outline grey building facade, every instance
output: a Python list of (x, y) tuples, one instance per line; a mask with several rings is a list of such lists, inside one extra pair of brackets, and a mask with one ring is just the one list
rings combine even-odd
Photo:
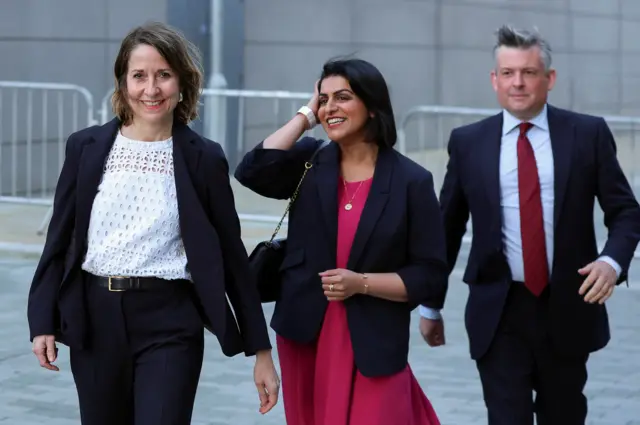
[[(493, 31), (501, 24), (508, 23), (527, 28), (537, 27), (549, 40), (553, 49), (553, 65), (558, 71), (558, 83), (551, 95), (551, 103), (580, 111), (612, 115), (640, 115), (640, 0), (225, 0), (225, 33), (224, 68), (229, 87), (262, 90), (285, 90), (310, 92), (325, 60), (338, 55), (352, 55), (369, 60), (379, 67), (389, 84), (396, 113), (399, 118), (413, 106), (426, 104), (488, 108), (497, 107), (489, 78), (492, 62)], [(48, 2), (29, 0), (3, 0), (0, 19), (0, 80), (36, 81), (73, 83), (88, 88), (98, 110), (103, 97), (112, 87), (112, 65), (122, 37), (134, 26), (149, 20), (160, 20), (177, 26), (202, 49), (209, 70), (209, 0), (59, 0)], [(243, 146), (233, 157), (260, 140), (286, 119), (302, 101), (297, 101), (273, 114), (273, 101), (247, 101), (241, 134)], [(11, 133), (9, 91), (3, 90), (1, 111), (2, 174), (6, 173), (11, 156), (7, 151)], [(230, 103), (227, 138), (234, 141), (237, 129), (237, 104)], [(21, 121), (18, 139), (21, 143), (25, 136), (25, 123)]]
[(245, 39), (245, 86), (278, 89), (308, 90), (325, 59), (334, 55), (354, 53), (378, 65), (392, 87), (394, 104), (400, 113), (415, 104), (435, 104), (478, 107), (496, 107), (489, 79), (492, 62), (491, 51), (494, 30), (503, 23), (530, 28), (536, 27), (552, 43), (554, 64), (559, 73), (558, 85), (550, 97), (553, 102), (561, 106), (600, 113), (629, 115), (640, 113), (640, 42), (640, 2), (633, 0), (415, 0), (328, 0), (322, 2), (293, 0), (245, 1), (246, 32)]

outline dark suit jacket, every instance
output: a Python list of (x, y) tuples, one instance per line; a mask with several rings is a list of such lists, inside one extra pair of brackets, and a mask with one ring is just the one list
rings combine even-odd
[[(345, 301), (351, 338), (357, 367), (364, 376), (390, 375), (401, 370), (407, 363), (411, 311), (420, 303), (444, 296), (447, 272), (443, 229), (431, 173), (392, 149), (380, 149), (371, 188), (362, 214), (346, 268), (357, 272), (376, 273), (397, 272), (407, 287), (409, 301), (401, 303), (363, 295), (355, 295)], [(336, 267), (336, 250), (338, 205), (337, 191), (340, 168), (340, 150), (337, 144), (331, 143), (318, 153), (301, 187), (300, 192), (290, 212), (287, 251), (282, 266), (282, 294), (276, 304), (271, 326), (282, 337), (302, 343), (314, 342), (320, 331), (328, 301), (324, 295), (318, 273)], [(288, 151), (265, 149), (260, 144), (244, 157), (235, 174), (241, 183), (257, 193), (270, 198), (286, 199), (291, 196), (302, 174), (305, 163), (322, 142), (312, 138), (304, 138)]]
[[(599, 254), (612, 257), (623, 269), (619, 282), (626, 280), (627, 272), (640, 236), (640, 209), (616, 158), (616, 146), (611, 132), (603, 119), (576, 113), (548, 106), (548, 119), (554, 162), (554, 253), (549, 290), (550, 337), (558, 349), (569, 354), (586, 354), (604, 347), (610, 338), (607, 313), (604, 305), (586, 303), (577, 291), (585, 279), (576, 271), (596, 259)], [(470, 291), (465, 316), (472, 358), (480, 358), (489, 347), (502, 312), (511, 280), (511, 274), (504, 252), (502, 237), (502, 215), (500, 203), (499, 162), (502, 130), (502, 113), (452, 131), (448, 147), (450, 157), (440, 199), (446, 233), (449, 268), (453, 270), (470, 213), (473, 221), (473, 235), (471, 249), (463, 280), (469, 284)], [(594, 228), (594, 203), (597, 199), (604, 213), (604, 220), (609, 232), (603, 252), (598, 253)]]
[[(249, 272), (247, 253), (241, 240), (240, 226), (229, 181), (227, 161), (219, 144), (203, 138), (186, 126), (176, 124), (173, 130), (174, 171), (181, 231), (188, 262), (204, 323), (217, 337), (225, 354), (231, 356), (243, 351), (248, 355), (271, 347), (266, 325), (254, 280)], [(103, 173), (103, 168), (121, 123), (115, 119), (104, 125), (87, 128), (71, 135), (66, 145), (66, 157), (56, 189), (53, 212), (44, 249), (31, 286), (28, 303), (28, 316), (31, 338), (45, 334), (56, 334), (62, 343), (79, 348), (87, 346), (86, 324), (89, 312), (84, 309), (81, 264), (87, 249), (87, 233), (93, 201)], [(225, 292), (233, 306), (237, 321), (226, 298)]]

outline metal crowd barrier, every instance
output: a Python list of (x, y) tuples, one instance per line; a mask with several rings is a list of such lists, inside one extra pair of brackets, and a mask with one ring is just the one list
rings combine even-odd
[[(112, 92), (107, 93), (101, 100), (96, 121), (92, 94), (87, 89), (76, 85), (6, 81), (0, 81), (0, 202), (51, 205), (53, 191), (64, 157), (64, 145), (69, 134), (83, 127), (106, 122), (112, 117), (110, 99)], [(298, 108), (309, 100), (313, 93), (281, 91), (213, 89), (205, 89), (202, 94), (201, 118), (195, 123), (206, 137), (208, 132), (216, 131), (216, 140), (222, 143), (228, 156), (240, 158), (256, 143), (278, 128), (293, 116)], [(496, 114), (500, 110), (429, 105), (415, 106), (398, 119), (398, 150), (432, 171), (438, 187), (442, 182), (448, 158), (446, 147), (449, 135), (453, 128)], [(640, 187), (639, 158), (635, 148), (640, 122), (640, 118), (607, 116), (606, 119), (616, 139), (619, 159), (634, 188)], [(245, 211), (240, 215), (242, 220), (257, 223), (276, 223), (281, 216), (262, 213), (249, 213)], [(236, 128), (226, 129), (227, 116), (233, 114)], [(316, 137), (327, 137), (319, 125), (310, 134)], [(43, 231), (50, 217), (50, 210), (38, 231)], [(223, 131), (211, 124), (222, 123)]]
[(88, 90), (80, 86), (68, 84), (39, 83), (8, 81), (0, 81), (0, 202), (30, 203), (43, 204), (51, 191), (51, 178), (56, 179), (63, 161), (66, 139), (70, 133), (83, 127), (94, 123), (93, 98)]
[[(226, 135), (217, 138), (219, 142), (227, 146), (226, 153), (231, 146), (240, 155), (245, 154), (245, 147), (253, 132), (264, 137), (269, 134), (263, 131), (274, 131), (291, 118), (300, 107), (308, 102), (314, 93), (300, 92), (260, 90), (208, 89), (202, 91), (199, 123), (206, 127), (207, 121), (215, 121), (218, 114), (225, 115), (232, 113), (237, 116), (236, 135), (235, 140), (223, 139)], [(102, 99), (100, 108), (98, 112), (101, 122), (105, 123), (113, 117), (111, 106), (111, 96), (114, 91), (109, 91)], [(222, 111), (211, 111), (210, 104), (218, 98), (222, 98), (227, 101), (221, 105), (217, 102), (216, 106), (221, 106)], [(316, 135), (323, 130), (318, 127), (310, 133)], [(230, 106), (232, 100), (238, 103)], [(235, 107), (233, 111), (229, 110), (231, 106)], [(206, 128), (202, 132), (207, 132)]]
[[(411, 108), (399, 121), (399, 150), (404, 154), (411, 157), (432, 172), (437, 186), (441, 185), (446, 169), (446, 164), (448, 160), (447, 147), (449, 135), (454, 128), (477, 121), (483, 118), (499, 113), (500, 109), (487, 109), (430, 105), (422, 105)], [(640, 118), (620, 116), (603, 116), (613, 134), (617, 147), (617, 155), (624, 172), (636, 193), (640, 192), (640, 152), (635, 148), (640, 136)]]
[[(11, 81), (0, 81), (0, 202), (23, 204), (50, 205), (52, 195), (64, 158), (64, 151), (67, 137), (72, 132), (95, 123), (93, 97), (86, 88), (71, 84)], [(49, 220), (48, 214), (43, 223)]]
[[(204, 89), (201, 98), (200, 116), (196, 123), (200, 123), (203, 135), (222, 144), (228, 158), (240, 158), (258, 142), (276, 130), (294, 116), (297, 110), (311, 99), (313, 93), (285, 91), (216, 89)], [(259, 224), (274, 224), (278, 222), (282, 215), (245, 212), (239, 214), (241, 221)], [(113, 92), (109, 91), (103, 98), (98, 114), (102, 123), (108, 122), (113, 116), (111, 108), (111, 96)], [(236, 118), (236, 124), (234, 129), (226, 129), (226, 116), (232, 113)], [(327, 137), (319, 125), (308, 134), (316, 137)], [(233, 169), (237, 163), (230, 160), (230, 165)], [(256, 195), (256, 206), (260, 203), (260, 198)]]
[[(483, 118), (500, 113), (499, 109), (483, 109), (429, 105), (422, 105), (410, 109), (400, 120), (398, 127), (399, 138), (398, 143), (400, 151), (431, 171), (434, 177), (436, 189), (438, 194), (442, 184), (448, 160), (447, 146), (450, 133), (454, 128), (477, 121)], [(640, 118), (619, 116), (603, 116), (613, 134), (617, 148), (617, 157), (626, 176), (636, 195), (640, 196), (640, 153), (636, 148), (636, 144), (640, 135)], [(600, 250), (606, 240), (607, 230), (603, 224), (602, 212), (596, 207), (594, 223), (596, 227), (596, 234)], [(471, 240), (471, 222), (469, 222), (467, 233), (463, 241), (468, 244)], [(640, 251), (636, 251), (635, 258), (640, 258)]]

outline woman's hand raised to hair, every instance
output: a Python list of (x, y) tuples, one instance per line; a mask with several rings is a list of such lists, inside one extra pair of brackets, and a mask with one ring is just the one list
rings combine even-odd
[(314, 93), (307, 105), (313, 112), (317, 120), (319, 105), (319, 94), (318, 85), (320, 81), (318, 79), (314, 85)]

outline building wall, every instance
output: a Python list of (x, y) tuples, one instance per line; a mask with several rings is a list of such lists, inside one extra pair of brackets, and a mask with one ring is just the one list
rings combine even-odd
[[(92, 97), (96, 111), (103, 97), (113, 86), (112, 67), (122, 38), (132, 27), (148, 20), (167, 21), (167, 0), (6, 0), (1, 3), (0, 22), (0, 80), (75, 84), (86, 88)], [(0, 195), (26, 195), (28, 177), (31, 176), (31, 188), (36, 196), (53, 188), (64, 154), (63, 145), (71, 132), (88, 124), (87, 104), (81, 94), (72, 92), (50, 92), (43, 98), (43, 91), (34, 91), (30, 96), (26, 90), (1, 89), (0, 94)], [(31, 121), (28, 114), (29, 96), (32, 102), (33, 114)], [(32, 153), (29, 166), (29, 148)]]
[(309, 0), (246, 0), (245, 87), (250, 88), (309, 90), (319, 73), (323, 61), (335, 55), (353, 54), (371, 61), (381, 69), (391, 87), (394, 104), (399, 113), (416, 104), (438, 104), (458, 106), (497, 107), (489, 81), (492, 59), (493, 31), (502, 24), (507, 23), (527, 28), (536, 27), (552, 44), (554, 64), (559, 74), (557, 86), (551, 95), (551, 101), (560, 106), (607, 114), (640, 114), (640, 2), (635, 0), (327, 0), (320, 2)]
[(0, 16), (0, 55), (3, 59), (0, 68), (0, 80), (38, 81), (77, 84), (85, 87), (97, 98), (103, 96), (112, 85), (112, 66), (122, 38), (134, 26), (148, 20), (166, 21), (167, 0), (23, 0), (3, 1)]
[[(417, 104), (437, 104), (478, 107), (496, 107), (488, 76), (492, 63), (490, 51), (493, 40), (492, 31), (502, 23), (538, 28), (550, 41), (554, 50), (554, 64), (559, 72), (558, 83), (550, 98), (556, 104), (581, 110), (612, 114), (640, 114), (640, 3), (636, 0), (441, 0), (327, 0), (320, 2), (309, 0), (244, 0), (245, 24), (244, 73), (238, 82), (246, 88), (310, 91), (324, 61), (332, 56), (354, 54), (375, 63), (387, 78), (398, 114)], [(3, 3), (0, 18), (0, 80), (66, 82), (85, 86), (98, 100), (112, 87), (111, 68), (121, 39), (130, 28), (146, 20), (170, 21), (168, 0), (8, 0)]]
[[(414, 105), (436, 104), (485, 108), (497, 107), (489, 79), (492, 60), (493, 31), (504, 22), (529, 28), (536, 26), (551, 42), (559, 82), (551, 94), (552, 104), (591, 113), (640, 116), (640, 6), (639, 0), (328, 0), (226, 0), (229, 15), (225, 21), (227, 79), (233, 88), (310, 92), (325, 60), (337, 55), (354, 55), (374, 62), (387, 78), (398, 120)], [(208, 64), (208, 0), (4, 0), (0, 17), (0, 80), (61, 82), (78, 84), (90, 90), (97, 110), (103, 97), (112, 86), (112, 64), (122, 38), (129, 29), (147, 20), (161, 20), (178, 26), (201, 47)], [(14, 160), (10, 146), (14, 139), (20, 146), (18, 161), (26, 161), (27, 128), (31, 128), (34, 141), (46, 132), (46, 142), (55, 144), (67, 137), (71, 123), (66, 122), (61, 130), (55, 126), (57, 110), (70, 111), (72, 98), (65, 98), (64, 108), (57, 108), (57, 98), (48, 99), (49, 119), (53, 121), (45, 130), (38, 122), (30, 124), (24, 112), (11, 117), (11, 92), (0, 90), (0, 192), (6, 192)], [(298, 100), (276, 104), (271, 100), (248, 100), (244, 106), (244, 124), (237, 127), (237, 103), (229, 102), (227, 144), (232, 167), (242, 153), (287, 120), (304, 101)], [(427, 131), (439, 130), (431, 147), (441, 147), (448, 128), (461, 122), (428, 122)], [(59, 148), (47, 149), (48, 172), (54, 178), (59, 160)], [(23, 109), (27, 100), (21, 97), (17, 103)], [(18, 131), (13, 133), (12, 122), (18, 122)], [(237, 129), (239, 145), (233, 150)], [(79, 127), (87, 118), (80, 117)]]
[[(402, 126), (403, 118), (409, 109), (417, 105), (440, 105), (482, 108), (498, 108), (490, 82), (490, 72), (493, 66), (494, 31), (503, 23), (531, 29), (535, 27), (549, 40), (553, 50), (553, 65), (558, 71), (557, 83), (550, 95), (550, 102), (558, 106), (601, 115), (640, 115), (640, 19), (640, 0), (326, 0), (321, 2), (310, 0), (245, 0), (245, 87), (305, 91), (310, 91), (321, 70), (322, 63), (332, 56), (353, 54), (374, 63), (387, 78), (398, 123), (405, 131), (405, 145), (410, 156), (434, 172), (437, 185), (442, 181), (447, 159), (445, 148), (451, 128), (480, 118), (476, 116), (415, 116)], [(636, 148), (640, 133), (635, 127), (610, 122), (615, 135), (623, 168), (635, 186), (640, 185), (640, 149)], [(273, 124), (267, 125), (272, 110), (266, 106), (248, 109), (247, 145), (253, 144), (272, 132)]]

